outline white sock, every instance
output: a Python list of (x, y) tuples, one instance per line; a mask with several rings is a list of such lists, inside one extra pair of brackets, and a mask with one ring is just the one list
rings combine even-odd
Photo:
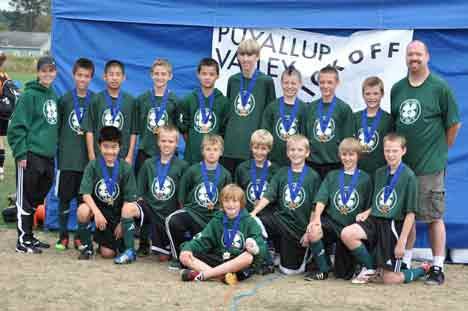
[(433, 256), (433, 265), (436, 266), (443, 268), (444, 262), (444, 258), (445, 260), (444, 256)]
[(402, 258), (403, 264), (404, 262), (409, 270), (411, 268), (411, 264), (413, 252), (413, 249), (409, 249), (411, 250), (405, 250), (404, 253), (403, 260)]

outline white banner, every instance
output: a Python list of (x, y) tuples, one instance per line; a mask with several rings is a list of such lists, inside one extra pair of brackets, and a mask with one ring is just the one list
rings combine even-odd
[(337, 95), (350, 105), (354, 111), (364, 108), (361, 89), (362, 81), (369, 76), (378, 76), (384, 81), (385, 89), (385, 95), (382, 104), (384, 110), (389, 111), (390, 101), (390, 91), (393, 84), (406, 75), (405, 53), (406, 45), (412, 40), (413, 30), (407, 30), (360, 31), (347, 36), (334, 36), (290, 29), (247, 29), (220, 27), (213, 30), (212, 57), (219, 62), (221, 68), (220, 77), (215, 86), (226, 94), (226, 90), (228, 78), (240, 70), (236, 53), (239, 43), (244, 39), (254, 38), (262, 47), (259, 65), (260, 70), (274, 79), (277, 97), (282, 96), (280, 81), (281, 74), (285, 68), (292, 64), (301, 71), (303, 78), (303, 87), (299, 95), (302, 100), (309, 101), (320, 98), (318, 83), (318, 71), (327, 65), (331, 65), (337, 68), (340, 74), (340, 84), (337, 90)]

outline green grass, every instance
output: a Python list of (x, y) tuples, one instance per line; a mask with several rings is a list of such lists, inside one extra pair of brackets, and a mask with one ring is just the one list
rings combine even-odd
[(35, 79), (35, 73), (14, 72), (13, 72), (8, 72), (9, 77), (13, 80), (17, 80), (21, 82), (22, 86), (23, 89), (25, 84), (25, 83), (34, 79)]

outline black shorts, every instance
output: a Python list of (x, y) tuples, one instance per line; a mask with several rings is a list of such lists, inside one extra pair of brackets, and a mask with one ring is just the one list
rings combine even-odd
[(61, 170), (59, 176), (58, 197), (62, 202), (66, 202), (70, 201), (74, 198), (79, 198), (79, 190), (81, 182), (83, 176), (83, 172), (74, 171), (66, 170)]
[(368, 245), (374, 254), (375, 264), (379, 267), (394, 270), (399, 270), (398, 268), (400, 261), (397, 261), (394, 254), (394, 250), (403, 226), (403, 221), (397, 221), (390, 219), (381, 218), (370, 216), (363, 222), (356, 222), (363, 229), (367, 236)]
[(94, 240), (100, 247), (102, 246), (114, 250), (117, 254), (119, 251), (123, 251), (123, 239), (116, 239), (114, 233), (115, 229), (120, 222), (112, 222), (105, 218), (108, 222), (106, 227), (104, 230), (100, 230), (96, 229), (94, 233)]
[(149, 226), (151, 235), (151, 247), (152, 251), (159, 253), (157, 254), (171, 255), (170, 244), (165, 225), (165, 219), (163, 219), (152, 209), (150, 205), (143, 200), (138, 200), (137, 205), (140, 209), (140, 214), (141, 216), (139, 220), (140, 226), (145, 225)]
[(9, 123), (9, 121), (8, 119), (4, 119), (0, 118), (0, 136), (6, 136), (7, 134), (8, 127)]
[[(215, 267), (224, 263), (224, 261), (221, 256), (217, 255), (218, 254), (206, 253), (193, 253), (194, 257), (205, 263), (211, 267)], [(240, 271), (236, 272), (237, 279), (240, 281), (244, 280), (248, 278), (253, 274), (254, 274), (254, 270), (252, 267), (248, 267)]]
[(322, 214), (321, 217), (322, 230), (323, 234), (322, 240), (325, 245), (329, 245), (335, 243), (340, 240), (341, 232), (342, 231), (344, 227), (325, 214)]

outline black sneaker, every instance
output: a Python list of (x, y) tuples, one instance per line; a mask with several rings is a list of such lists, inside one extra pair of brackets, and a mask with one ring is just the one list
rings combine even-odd
[(307, 272), (304, 277), (304, 280), (308, 281), (321, 280), (326, 280), (328, 277), (328, 272), (312, 271), (311, 272)]
[(94, 255), (94, 254), (93, 250), (88, 249), (84, 249), (86, 250), (81, 251), (80, 256), (79, 254), (78, 260), (90, 260)]
[(150, 255), (150, 248), (149, 243), (141, 242), (140, 240), (140, 244), (136, 252), (137, 256), (140, 257), (146, 257)]
[(35, 247), (40, 248), (50, 248), (50, 244), (49, 244), (45, 242), (43, 242), (34, 237), (33, 236), (32, 242)]
[(400, 270), (401, 271), (408, 270), (408, 267), (406, 263), (402, 262), (401, 261)]
[(23, 253), (34, 254), (38, 254), (42, 253), (42, 250), (31, 243), (20, 243), (18, 242), (16, 246), (16, 252)]
[(441, 267), (437, 266), (432, 266), (429, 271), (429, 273), (426, 279), (425, 284), (428, 285), (441, 285), (444, 283), (445, 279), (445, 277)]

